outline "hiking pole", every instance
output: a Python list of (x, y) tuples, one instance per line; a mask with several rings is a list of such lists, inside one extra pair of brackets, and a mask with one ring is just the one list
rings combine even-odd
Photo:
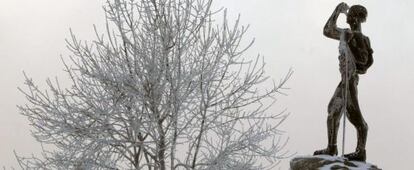
[(346, 129), (346, 118), (348, 101), (349, 81), (349, 65), (348, 67), (349, 61), (349, 56), (350, 58), (349, 51), (350, 50), (348, 47), (346, 43), (345, 34), (346, 34), (346, 30), (342, 30), (341, 33), (340, 41), (340, 45), (341, 55), (344, 55), (345, 59), (345, 69), (343, 74), (346, 76), (342, 77), (343, 81), (345, 81), (345, 88), (343, 91), (343, 98), (344, 100), (342, 108), (343, 120), (343, 127), (342, 146), (342, 157), (344, 157), (345, 149)]

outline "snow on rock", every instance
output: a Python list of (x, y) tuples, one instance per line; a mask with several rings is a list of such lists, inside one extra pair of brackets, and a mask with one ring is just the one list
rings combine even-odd
[(302, 156), (293, 158), (290, 162), (290, 166), (291, 170), (381, 170), (381, 169), (374, 165), (368, 163), (355, 161), (349, 161), (345, 159), (340, 157), (336, 157), (325, 155), (320, 155), (316, 156)]

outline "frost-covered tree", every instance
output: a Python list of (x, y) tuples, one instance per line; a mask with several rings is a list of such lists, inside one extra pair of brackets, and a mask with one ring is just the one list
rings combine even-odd
[(244, 48), (240, 45), (247, 28), (240, 25), (238, 17), (231, 26), (227, 19), (225, 10), (211, 11), (212, 0), (113, 0), (104, 5), (107, 20), (106, 29), (102, 35), (95, 27), (96, 39), (92, 41), (79, 41), (71, 31), (71, 38), (67, 40), (68, 47), (73, 54), (64, 65), (72, 83), (69, 88), (62, 88), (57, 81), (47, 80), (48, 90), (41, 90), (27, 75), (25, 83), (28, 88), (21, 89), (28, 101), (27, 105), (19, 106), (22, 114), (28, 118), (33, 128), (33, 136), (41, 143), (48, 146), (39, 157), (16, 157), (23, 169), (145, 169), (154, 170), (177, 169), (238, 169), (242, 170), (271, 168), (287, 155), (283, 148), (285, 141), (277, 127), (287, 116), (283, 113), (269, 113), (268, 110), (275, 100), (274, 96), (279, 93), (291, 72), (277, 84), (273, 83), (270, 89), (262, 89), (268, 77), (264, 74), (262, 57), (256, 57), (251, 60), (245, 58), (243, 54), (253, 43), (248, 43)]

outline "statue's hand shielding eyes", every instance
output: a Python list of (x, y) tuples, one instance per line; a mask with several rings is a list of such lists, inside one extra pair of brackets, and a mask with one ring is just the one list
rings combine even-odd
[(346, 14), (349, 8), (349, 7), (345, 2), (341, 2), (336, 8), (337, 12)]

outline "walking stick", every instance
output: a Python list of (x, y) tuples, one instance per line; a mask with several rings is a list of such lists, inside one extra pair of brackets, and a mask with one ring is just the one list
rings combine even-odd
[(345, 69), (342, 74), (346, 74), (341, 76), (344, 82), (345, 80), (345, 87), (343, 97), (344, 102), (342, 103), (344, 104), (342, 108), (343, 120), (343, 129), (342, 148), (342, 157), (344, 157), (345, 148), (346, 130), (346, 118), (348, 101), (349, 83), (349, 76), (353, 71), (355, 67), (351, 68), (353, 70), (350, 70), (349, 61), (353, 62), (352, 54), (349, 53), (349, 48), (347, 44), (345, 36), (346, 36), (346, 30), (342, 30), (341, 32), (340, 43), (340, 55), (343, 55), (345, 58)]

